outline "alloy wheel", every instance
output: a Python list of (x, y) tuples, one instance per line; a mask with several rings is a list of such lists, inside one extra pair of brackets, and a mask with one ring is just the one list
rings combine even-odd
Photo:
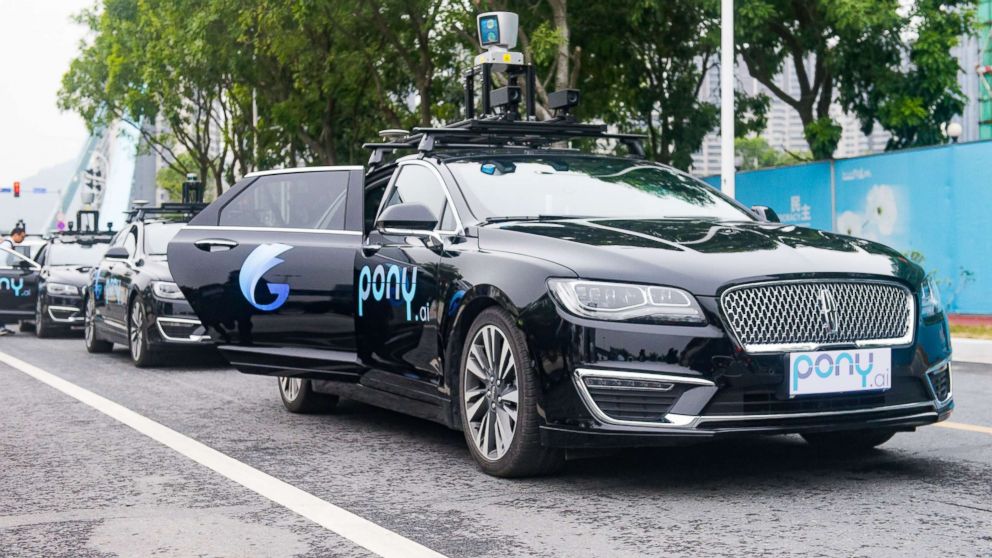
[(294, 401), (299, 395), (302, 385), (302, 379), (293, 377), (279, 377), (279, 386), (284, 398), (289, 401)]
[(472, 342), (463, 377), (464, 386), (463, 409), (476, 447), (484, 458), (493, 461), (500, 459), (508, 450), (513, 439), (517, 424), (518, 402), (518, 390), (516, 366), (512, 346), (502, 331), (496, 325), (487, 325), (478, 331)]
[(144, 310), (143, 306), (140, 302), (136, 302), (132, 305), (131, 318), (131, 325), (129, 334), (130, 342), (130, 349), (133, 360), (137, 362), (141, 360), (142, 347), (145, 333), (144, 330)]
[(86, 343), (92, 346), (95, 339), (95, 323), (94, 319), (95, 309), (95, 304), (92, 298), (87, 299), (87, 305), (84, 314), (84, 334)]

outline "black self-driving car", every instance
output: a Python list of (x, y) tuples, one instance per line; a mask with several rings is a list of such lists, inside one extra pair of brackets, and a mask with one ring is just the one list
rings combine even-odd
[[(225, 356), (242, 372), (278, 376), (282, 400), (292, 412), (314, 411), (344, 396), (430, 419), (463, 431), (474, 459), (489, 473), (508, 476), (551, 472), (563, 464), (565, 448), (691, 443), (729, 435), (800, 433), (811, 443), (842, 451), (874, 447), (894, 434), (947, 418), (952, 408), (948, 329), (937, 291), (920, 268), (895, 251), (869, 241), (760, 219), (755, 213), (682, 172), (638, 158), (595, 155), (554, 147), (567, 136), (615, 138), (599, 127), (537, 122), (500, 123), (474, 120), (449, 128), (415, 130), (412, 136), (375, 146), (371, 167), (306, 168), (257, 173), (246, 177), (191, 221), (168, 246), (174, 278)], [(384, 163), (383, 151), (408, 148), (417, 153)]]
[(104, 256), (92, 270), (85, 294), (85, 319), (84, 336), (87, 350), (92, 353), (109, 352), (115, 343), (127, 346), (132, 360), (137, 367), (156, 365), (165, 350), (203, 344), (210, 339), (171, 276), (166, 258), (167, 244), (201, 206), (194, 204), (167, 204), (157, 208), (138, 208), (132, 212), (128, 223), (113, 239)]
[(38, 252), (36, 260), (40, 267), (38, 288), (33, 322), (31, 322), (38, 337), (43, 338), (83, 327), (85, 309), (83, 295), (89, 282), (90, 272), (103, 256), (114, 234), (108, 231), (98, 232), (76, 229), (54, 234)]

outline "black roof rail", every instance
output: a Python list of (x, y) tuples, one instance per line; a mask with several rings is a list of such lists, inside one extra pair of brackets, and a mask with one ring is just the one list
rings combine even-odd
[(157, 207), (135, 207), (125, 213), (127, 214), (126, 222), (131, 223), (135, 221), (143, 221), (148, 217), (166, 215), (179, 215), (189, 218), (193, 217), (205, 208), (208, 204), (202, 202), (188, 203), (172, 203), (166, 202)]
[(643, 142), (646, 136), (634, 134), (609, 133), (605, 124), (581, 124), (570, 118), (566, 118), (544, 121), (509, 120), (496, 118), (466, 120), (443, 127), (436, 128), (428, 127), (414, 128), (409, 136), (386, 142), (367, 143), (362, 147), (373, 150), (368, 166), (373, 167), (383, 162), (386, 154), (401, 150), (416, 150), (422, 153), (429, 153), (441, 149), (462, 149), (474, 147), (512, 147), (521, 146), (535, 148), (546, 147), (552, 144), (568, 140), (585, 138), (615, 140), (628, 147), (634, 156), (645, 157)]

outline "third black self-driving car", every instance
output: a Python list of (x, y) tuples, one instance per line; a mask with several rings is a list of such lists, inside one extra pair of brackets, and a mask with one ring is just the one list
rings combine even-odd
[[(89, 280), (91, 270), (98, 264), (113, 237), (113, 232), (88, 230), (79, 226), (53, 234), (39, 250), (35, 259), (40, 267), (39, 279), (33, 324), (36, 335), (43, 338), (83, 327), (85, 310), (83, 296)], [(94, 222), (98, 223), (98, 213)], [(82, 223), (82, 219), (77, 219), (77, 223)]]
[(169, 241), (200, 208), (199, 204), (167, 204), (156, 208), (140, 207), (131, 212), (128, 223), (113, 239), (100, 262), (93, 268), (85, 295), (85, 320), (84, 335), (87, 350), (92, 353), (109, 352), (115, 342), (127, 346), (132, 360), (137, 367), (156, 365), (165, 349), (201, 344), (209, 340), (202, 326), (171, 277), (166, 259), (166, 249)]
[[(389, 133), (391, 141), (372, 145), (370, 166), (292, 169), (257, 173), (245, 177), (189, 223), (168, 246), (173, 276), (224, 355), (242, 372), (277, 376), (284, 405), (295, 413), (315, 410), (347, 397), (433, 420), (463, 431), (472, 455), (486, 472), (502, 476), (548, 473), (562, 466), (566, 448), (638, 446), (692, 443), (729, 435), (801, 434), (808, 442), (838, 451), (871, 448), (900, 432), (942, 420), (952, 412), (948, 328), (936, 288), (920, 268), (895, 251), (867, 240), (778, 223), (767, 208), (749, 209), (683, 172), (645, 160), (636, 137), (607, 133), (604, 126), (577, 124), (566, 113), (547, 123), (519, 117), (512, 99), (503, 102), (493, 91), (493, 105), (504, 102), (502, 112), (484, 104), (483, 114), (450, 126)], [(627, 156), (588, 154), (564, 147), (573, 140), (627, 145)], [(414, 152), (393, 161), (389, 154), (405, 150)]]

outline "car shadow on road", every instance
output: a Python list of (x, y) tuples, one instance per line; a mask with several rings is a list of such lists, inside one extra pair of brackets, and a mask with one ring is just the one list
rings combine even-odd
[[(168, 351), (163, 353), (155, 366), (146, 367), (145, 369), (166, 372), (173, 369), (181, 371), (187, 371), (192, 369), (219, 368), (229, 368), (228, 364), (219, 352), (211, 347), (193, 347), (183, 350)], [(119, 360), (121, 366), (133, 366), (130, 356), (126, 348), (115, 347), (108, 357)]]
[[(555, 479), (523, 480), (548, 489), (576, 490), (583, 486), (601, 488), (608, 487), (656, 491), (683, 490), (748, 490), (763, 486), (775, 487), (796, 486), (827, 488), (846, 483), (915, 481), (935, 486), (945, 486), (957, 479), (974, 478), (974, 464), (964, 464), (929, 453), (913, 453), (898, 445), (914, 433), (900, 433), (889, 444), (877, 449), (852, 454), (831, 454), (808, 445), (796, 434), (720, 440), (689, 446), (570, 452), (565, 472)], [(427, 452), (437, 452), (440, 459), (456, 457), (463, 461), (465, 467), (485, 477), (475, 466), (466, 448), (463, 434), (438, 424), (356, 402), (343, 401), (331, 420), (349, 423), (347, 427), (380, 433), (385, 437), (400, 436)]]

